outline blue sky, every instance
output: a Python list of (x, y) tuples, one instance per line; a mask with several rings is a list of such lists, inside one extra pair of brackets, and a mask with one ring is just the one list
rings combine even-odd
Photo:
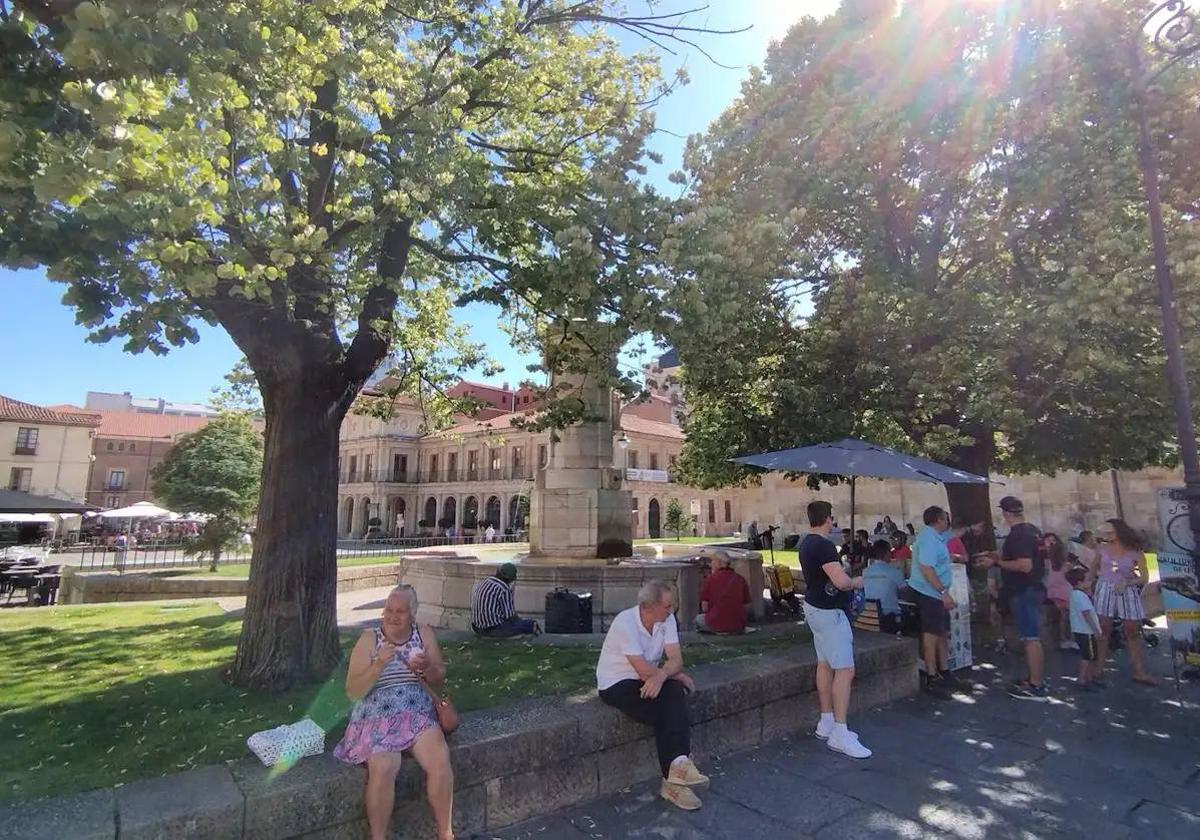
[[(0, 394), (38, 404), (81, 403), (87, 390), (121, 392), (180, 401), (206, 401), (241, 354), (221, 328), (201, 327), (201, 341), (161, 356), (125, 354), (118, 340), (102, 346), (86, 342), (86, 330), (74, 324), (74, 312), (61, 304), (63, 286), (47, 280), (41, 271), (0, 271), (5, 306), (0, 307)], [(664, 72), (669, 75), (681, 64), (685, 64), (692, 82), (659, 106), (657, 120), (660, 130), (651, 146), (664, 155), (664, 163), (651, 177), (665, 189), (679, 190), (666, 182), (666, 174), (678, 168), (685, 136), (702, 131), (735, 98), (749, 66), (762, 63), (768, 45), (804, 15), (822, 16), (835, 10), (839, 0), (710, 0), (712, 8), (692, 15), (687, 24), (718, 29), (753, 28), (737, 35), (701, 37), (700, 42), (715, 59), (736, 69), (718, 68), (695, 50), (680, 46), (677, 55), (663, 54)], [(517, 355), (497, 327), (495, 312), (482, 306), (461, 311), (460, 320), (470, 326), (473, 334), (507, 369), (489, 381), (514, 383), (524, 377), (530, 360)], [(656, 4), (654, 14), (703, 6), (702, 0), (665, 0)], [(629, 2), (632, 13), (641, 13), (645, 2)], [(633, 48), (649, 46), (637, 39), (622, 39)]]

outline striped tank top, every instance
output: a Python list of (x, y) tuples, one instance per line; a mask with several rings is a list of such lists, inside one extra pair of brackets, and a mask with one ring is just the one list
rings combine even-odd
[[(407, 665), (407, 659), (417, 653), (425, 652), (419, 629), (414, 623), (409, 640), (398, 646), (395, 653), (380, 675), (372, 689), (373, 691), (405, 685), (420, 685), (420, 681)], [(385, 640), (382, 632), (378, 627), (375, 631), (375, 646), (374, 650), (376, 655)]]

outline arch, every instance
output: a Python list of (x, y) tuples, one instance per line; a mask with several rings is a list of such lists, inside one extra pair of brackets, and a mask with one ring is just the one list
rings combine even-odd
[(485, 521), (500, 531), (501, 519), (501, 500), (496, 496), (491, 496), (487, 501), (485, 508)]
[(449, 496), (443, 502), (441, 519), (452, 524), (456, 522), (457, 504), (456, 496)]
[(343, 535), (349, 536), (353, 528), (354, 500), (352, 497), (348, 497), (344, 500), (343, 507), (343, 513), (341, 530)]
[(510, 499), (509, 508), (508, 527), (515, 532), (523, 531), (526, 526), (526, 519), (528, 512), (528, 497), (522, 494), (517, 494)]
[(479, 509), (479, 505), (478, 498), (472, 495), (467, 497), (464, 502), (463, 518), (462, 523), (464, 529), (478, 527)]
[(424, 507), (423, 521), (425, 522), (427, 527), (433, 528), (436, 527), (437, 513), (437, 501), (435, 497), (431, 496), (426, 499)]
[(655, 498), (651, 498), (648, 505), (648, 513), (647, 517), (648, 529), (648, 534), (650, 538), (661, 538), (660, 515), (660, 506), (659, 501)]
[(359, 518), (361, 523), (360, 528), (360, 535), (366, 536), (370, 527), (369, 522), (371, 518), (371, 501), (369, 497), (364, 497), (361, 501), (361, 510)]

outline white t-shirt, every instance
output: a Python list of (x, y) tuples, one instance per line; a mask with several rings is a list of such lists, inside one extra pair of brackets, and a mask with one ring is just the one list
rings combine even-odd
[(1086, 618), (1084, 613), (1091, 612), (1095, 613), (1094, 607), (1086, 592), (1078, 589), (1072, 589), (1069, 600), (1069, 615), (1071, 632), (1088, 635), (1095, 635), (1093, 628)]
[(647, 632), (640, 619), (639, 607), (635, 605), (619, 613), (614, 619), (606, 635), (599, 658), (596, 671), (598, 689), (603, 690), (623, 680), (640, 679), (627, 657), (640, 656), (653, 666), (658, 666), (664, 655), (666, 644), (678, 645), (679, 641), (676, 618), (672, 614), (666, 621), (655, 624), (651, 632)]

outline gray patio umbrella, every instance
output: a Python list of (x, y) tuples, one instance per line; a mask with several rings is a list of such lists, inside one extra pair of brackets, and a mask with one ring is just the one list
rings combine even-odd
[(23, 492), (4, 489), (0, 489), (0, 513), (62, 513), (79, 514), (96, 509), (95, 506), (50, 497), (35, 495)]
[(855, 439), (844, 439), (832, 442), (732, 459), (734, 463), (763, 468), (774, 471), (834, 475), (850, 478), (851, 492), (851, 529), (854, 530), (856, 477), (866, 477), (948, 484), (952, 483), (985, 484), (990, 481), (987, 477), (970, 473), (929, 460), (906, 454), (882, 445)]

